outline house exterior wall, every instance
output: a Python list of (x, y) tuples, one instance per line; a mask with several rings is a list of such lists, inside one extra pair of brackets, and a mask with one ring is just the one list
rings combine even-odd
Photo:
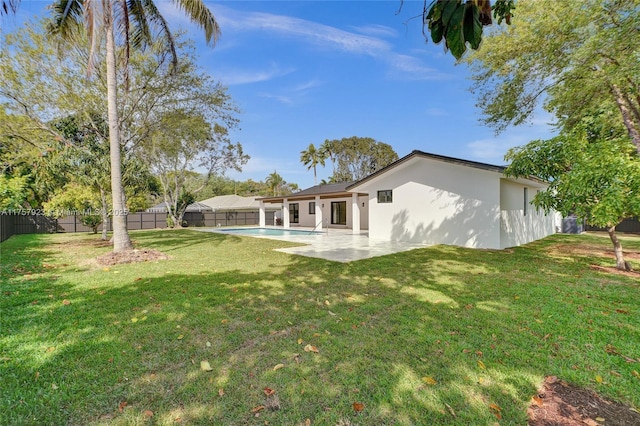
[[(358, 190), (369, 193), (369, 238), (379, 240), (419, 242), (429, 244), (447, 244), (478, 248), (500, 248), (500, 174), (490, 171), (423, 158), (417, 158), (369, 182), (365, 182)], [(391, 203), (377, 203), (377, 190), (393, 190)]]
[[(538, 190), (542, 190), (546, 188), (534, 187), (504, 179), (500, 180), (500, 248), (506, 248), (528, 243), (555, 233), (556, 227), (556, 215), (552, 212), (546, 215), (543, 210), (535, 208), (531, 203)], [(525, 188), (527, 188), (527, 202), (525, 215)]]
[[(330, 228), (335, 228), (352, 229), (352, 200), (350, 196), (349, 198), (338, 198), (320, 199), (323, 221), (323, 229), (328, 224)], [(291, 223), (290, 227), (309, 227), (314, 228), (317, 224), (317, 219), (315, 214), (309, 214), (309, 204), (316, 200), (289, 200), (288, 204), (299, 203), (299, 223)], [(331, 202), (336, 202), (341, 201), (346, 202), (346, 225), (335, 225), (331, 224)], [(369, 214), (368, 207), (368, 200), (366, 196), (359, 196), (360, 220), (360, 229), (368, 229), (368, 218)], [(365, 204), (364, 208), (361, 203)]]

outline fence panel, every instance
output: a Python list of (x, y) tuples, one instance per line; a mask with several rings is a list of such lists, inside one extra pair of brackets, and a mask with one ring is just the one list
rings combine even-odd
[[(640, 233), (640, 218), (635, 217), (633, 218), (628, 218), (624, 220), (618, 225), (616, 227), (616, 232), (629, 233)], [(600, 228), (589, 225), (586, 226), (586, 231), (606, 231), (606, 228)]]
[[(0, 242), (4, 241), (13, 235), (39, 233), (57, 233), (92, 232), (91, 228), (83, 225), (79, 216), (71, 215), (58, 218), (52, 218), (47, 216), (32, 214), (27, 215), (5, 214), (0, 216)], [(187, 212), (184, 216), (188, 227), (207, 227), (253, 225), (259, 225), (259, 211), (235, 211), (233, 212)], [(159, 228), (163, 229), (168, 227), (166, 220), (166, 213), (138, 212), (127, 215), (127, 226), (129, 230), (145, 230)], [(272, 225), (274, 220), (274, 212), (269, 210), (266, 214), (266, 223)], [(108, 231), (112, 231), (112, 225), (110, 220), (107, 226)], [(99, 225), (100, 232), (103, 225)]]

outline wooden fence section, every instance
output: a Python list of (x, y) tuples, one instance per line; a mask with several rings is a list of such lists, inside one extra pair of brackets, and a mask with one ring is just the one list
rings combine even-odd
[[(0, 242), (4, 241), (13, 235), (23, 234), (92, 232), (91, 228), (82, 224), (79, 216), (72, 215), (57, 219), (42, 215), (28, 214), (0, 214)], [(230, 226), (259, 225), (259, 211), (237, 211), (235, 212), (186, 212), (183, 219), (187, 227), (207, 227)], [(157, 213), (139, 212), (127, 214), (127, 226), (129, 230), (142, 230), (167, 228), (167, 213)], [(266, 224), (274, 224), (274, 211), (266, 212)], [(107, 225), (108, 230), (112, 231), (110, 221)], [(101, 224), (98, 231), (102, 230)]]
[[(640, 233), (640, 218), (636, 217), (634, 218), (630, 218), (623, 220), (620, 224), (616, 226), (616, 231), (624, 233)], [(595, 226), (586, 225), (585, 231), (607, 231), (607, 229), (594, 227)]]

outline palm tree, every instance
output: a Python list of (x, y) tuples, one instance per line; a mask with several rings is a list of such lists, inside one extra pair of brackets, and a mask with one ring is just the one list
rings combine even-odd
[(280, 195), (280, 191), (285, 184), (286, 183), (282, 177), (275, 171), (267, 176), (265, 182), (269, 188), (269, 189), (273, 191), (273, 195), (276, 196)]
[(325, 160), (327, 157), (325, 151), (316, 149), (316, 148), (312, 142), (306, 150), (301, 151), (300, 161), (306, 166), (308, 171), (313, 167), (314, 175), (314, 185), (317, 185), (317, 179), (316, 166), (319, 164), (323, 166), (325, 165)]
[[(177, 63), (177, 56), (173, 37), (166, 22), (152, 0), (56, 0), (53, 5), (53, 19), (49, 27), (49, 33), (54, 36), (59, 35), (63, 40), (73, 42), (82, 36), (78, 30), (84, 28), (88, 35), (90, 46), (88, 70), (91, 71), (102, 36), (105, 40), (107, 80), (107, 95), (113, 215), (113, 252), (125, 251), (133, 248), (127, 231), (125, 198), (122, 181), (121, 150), (116, 73), (116, 33), (122, 45), (126, 68), (131, 48), (141, 48), (152, 43), (157, 28), (167, 50), (171, 53), (174, 67)], [(201, 0), (174, 0), (178, 7), (182, 9), (192, 21), (204, 29), (207, 42), (214, 45), (221, 31), (213, 15)]]
[(325, 140), (321, 145), (319, 150), (324, 159), (330, 158), (333, 168), (332, 174), (335, 175), (335, 171), (336, 151), (335, 146), (336, 140)]

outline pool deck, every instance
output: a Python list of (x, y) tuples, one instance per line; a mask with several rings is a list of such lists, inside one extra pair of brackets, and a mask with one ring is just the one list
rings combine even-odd
[[(275, 249), (282, 252), (344, 263), (426, 247), (429, 245), (416, 243), (370, 240), (366, 231), (358, 235), (354, 235), (350, 229), (336, 229), (330, 228), (327, 233), (320, 234), (275, 236), (271, 235), (246, 235), (255, 238), (264, 238), (284, 241), (305, 244), (304, 246)], [(224, 233), (222, 228), (193, 228), (205, 232), (217, 232)], [(311, 228), (296, 227), (291, 230), (312, 231)], [(239, 234), (226, 234), (230, 236)]]

